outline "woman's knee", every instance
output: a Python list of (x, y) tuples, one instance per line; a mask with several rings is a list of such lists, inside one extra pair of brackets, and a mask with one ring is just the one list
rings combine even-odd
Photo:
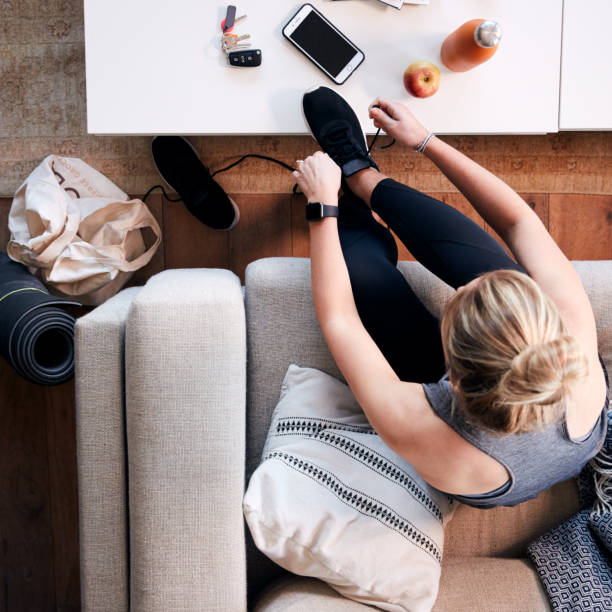
[(368, 261), (386, 260), (393, 266), (397, 266), (398, 256), (398, 248), (392, 233), (385, 227), (371, 217), (371, 225), (367, 227), (360, 226), (356, 227), (339, 227), (339, 235), (341, 247), (348, 266), (354, 262), (360, 262), (364, 259)]
[(393, 262), (385, 255), (377, 254), (369, 257), (359, 256), (347, 259), (347, 267), (355, 300), (359, 302), (365, 299), (373, 299), (380, 305), (397, 298), (406, 288), (406, 281)]

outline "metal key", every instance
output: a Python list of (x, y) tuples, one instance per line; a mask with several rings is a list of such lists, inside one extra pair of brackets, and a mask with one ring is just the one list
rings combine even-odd
[(248, 44), (239, 44), (237, 45), (223, 48), (224, 52), (228, 55), (235, 51), (240, 50), (248, 49), (252, 46)]
[(244, 34), (239, 36), (235, 35), (231, 35), (225, 34), (223, 37), (223, 42), (229, 45), (237, 44), (239, 42), (246, 39), (250, 38), (250, 34)]
[(223, 50), (227, 53), (230, 51), (240, 49), (249, 48), (251, 44), (239, 44), (239, 41), (248, 39), (250, 37), (249, 33), (241, 36), (235, 36), (228, 37), (226, 34), (223, 38), (222, 42), (222, 46)]
[(225, 50), (230, 50), (238, 48), (246, 48), (252, 46), (248, 43), (224, 43), (226, 42), (222, 43), (222, 48)]
[(240, 49), (246, 49), (251, 47), (251, 45), (247, 43), (242, 43), (228, 44), (224, 43), (222, 43), (222, 48), (225, 53), (228, 54), (232, 51)]

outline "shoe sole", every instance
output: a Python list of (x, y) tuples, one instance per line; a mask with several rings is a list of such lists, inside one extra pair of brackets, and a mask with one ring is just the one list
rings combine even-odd
[[(212, 228), (210, 229), (216, 229), (216, 231), (230, 231), (236, 226), (240, 219), (240, 212), (238, 207), (232, 198), (228, 194), (228, 198), (234, 210), (235, 214), (235, 219), (233, 223), (227, 228), (220, 229)], [(162, 179), (171, 190), (178, 194), (173, 187), (164, 176), (163, 174), (157, 165), (153, 156), (154, 164), (158, 172)], [(190, 142), (186, 138), (179, 136), (191, 149), (194, 153), (200, 160), (198, 153)], [(152, 144), (158, 136), (154, 136), (150, 144)]]
[(319, 147), (320, 145), (312, 133), (312, 129), (305, 115), (303, 105), (303, 98), (307, 93), (312, 93), (322, 86), (314, 86), (309, 89), (303, 93), (302, 102), (300, 106), (301, 113), (304, 120), (309, 130), (312, 139), (316, 142)]
[(301, 113), (305, 123), (308, 127), (311, 138), (320, 146), (318, 142), (312, 133), (312, 129), (305, 115), (303, 105), (303, 98), (307, 93), (312, 93), (322, 86), (313, 86), (307, 90), (303, 93), (302, 102), (300, 106)]

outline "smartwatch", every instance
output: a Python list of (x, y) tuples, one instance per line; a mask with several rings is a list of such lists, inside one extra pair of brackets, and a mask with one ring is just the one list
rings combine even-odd
[(319, 221), (326, 217), (338, 217), (338, 206), (334, 205), (327, 205), (321, 202), (309, 202), (306, 207), (306, 217), (307, 221)]

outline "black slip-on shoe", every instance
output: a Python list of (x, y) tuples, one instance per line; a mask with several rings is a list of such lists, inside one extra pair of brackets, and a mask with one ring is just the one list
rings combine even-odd
[(378, 168), (373, 159), (368, 153), (366, 141), (358, 119), (351, 107), (343, 98), (332, 89), (322, 86), (303, 95), (302, 104), (304, 116), (314, 138), (325, 152), (341, 167), (343, 177), (347, 177), (359, 171), (369, 167)]
[(153, 158), (159, 173), (165, 182), (180, 196), (188, 210), (199, 220), (206, 225), (214, 229), (227, 231), (236, 226), (240, 217), (239, 209), (235, 203), (212, 177), (207, 167), (202, 163), (193, 147), (185, 138), (178, 136), (156, 136), (152, 142), (152, 150)]

